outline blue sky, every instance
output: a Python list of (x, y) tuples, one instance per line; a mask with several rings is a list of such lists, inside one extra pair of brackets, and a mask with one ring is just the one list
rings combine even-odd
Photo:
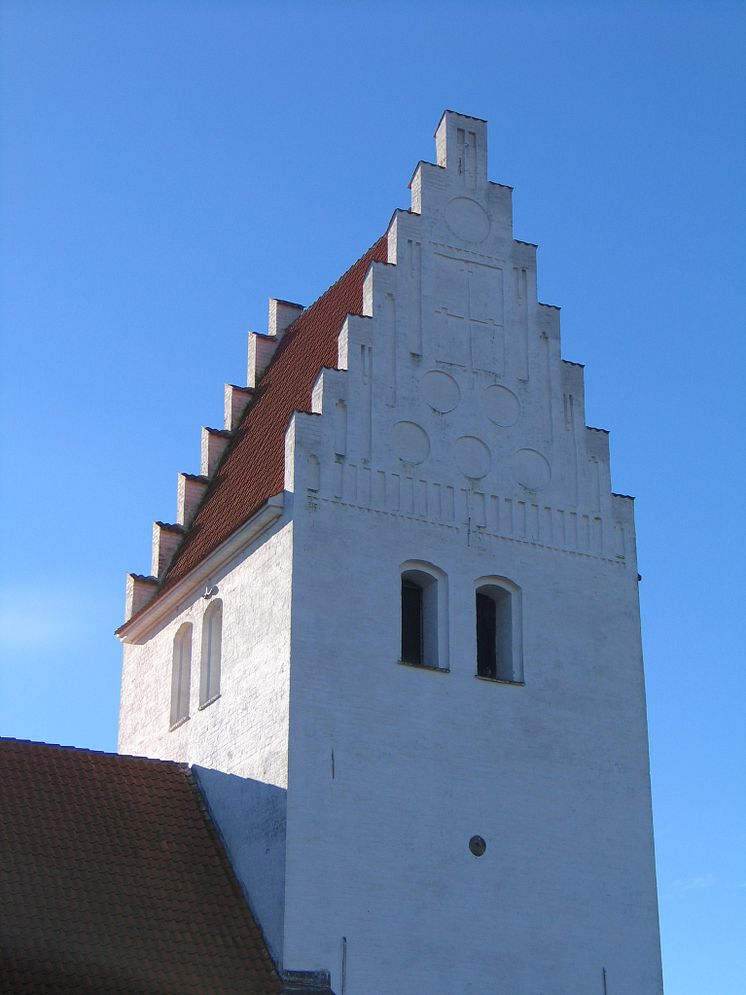
[(515, 235), (539, 243), (539, 298), (562, 307), (563, 355), (586, 365), (588, 423), (610, 429), (614, 490), (636, 495), (666, 995), (737, 995), (746, 975), (744, 822), (744, 366), (745, 7), (735, 3), (407, 3), (43, 2), (6, 0), (2, 6), (2, 256), (2, 520), (0, 730), (4, 735), (115, 750), (120, 652), (112, 631), (122, 620), (126, 571), (148, 573), (151, 521), (174, 517), (177, 470), (198, 471), (200, 426), (221, 424), (223, 382), (245, 383), (246, 330), (264, 330), (268, 295), (310, 303), (385, 229), (394, 207), (409, 206), (407, 183), (417, 160), (434, 158), (432, 132), (445, 106), (490, 120), (490, 178), (514, 186)]

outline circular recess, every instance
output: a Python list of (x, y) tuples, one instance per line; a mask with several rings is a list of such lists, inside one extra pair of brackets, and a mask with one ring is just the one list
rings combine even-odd
[(460, 389), (455, 379), (447, 373), (436, 370), (431, 370), (424, 375), (421, 382), (421, 389), (423, 397), (429, 406), (440, 413), (446, 413), (451, 411), (458, 405), (460, 398)]
[(514, 453), (511, 461), (512, 471), (516, 481), (531, 490), (540, 490), (546, 487), (550, 480), (551, 472), (549, 463), (542, 454), (533, 449), (523, 448)]
[(489, 472), (491, 464), (491, 454), (489, 449), (483, 441), (473, 436), (462, 436), (454, 443), (454, 455), (456, 464), (461, 472), (468, 477), (479, 479), (483, 477)]
[(393, 426), (393, 442), (396, 453), (402, 461), (413, 464), (419, 464), (427, 458), (430, 450), (430, 444), (428, 436), (424, 429), (416, 423), (408, 421), (400, 421)]
[(487, 417), (495, 424), (501, 427), (509, 427), (515, 424), (518, 418), (520, 407), (518, 399), (514, 393), (507, 388), (496, 384), (487, 387), (482, 394), (482, 403)]
[(472, 854), (477, 857), (481, 857), (486, 851), (486, 842), (480, 835), (474, 835), (469, 842), (469, 848)]
[(453, 233), (463, 240), (477, 243), (483, 241), (489, 233), (490, 227), (489, 217), (481, 205), (471, 198), (459, 197), (451, 200), (448, 204), (445, 211), (446, 222)]

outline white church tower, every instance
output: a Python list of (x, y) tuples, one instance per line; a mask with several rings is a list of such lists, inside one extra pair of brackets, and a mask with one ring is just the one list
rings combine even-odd
[(536, 246), (513, 239), (510, 188), (488, 181), (486, 122), (447, 111), (436, 131), (437, 165), (420, 162), (411, 181), (412, 209), (396, 211), (384, 237), (309, 309), (272, 299), (268, 335), (250, 335), (248, 388), (227, 386), (225, 429), (203, 429), (201, 474), (179, 474), (177, 523), (154, 525), (152, 577), (129, 577), (119, 751), (194, 763), (203, 790), (279, 965), (301, 986), (327, 973), (334, 995), (656, 995), (662, 991), (632, 499), (610, 491), (608, 434), (585, 424), (583, 367), (560, 358), (559, 310), (536, 300)]

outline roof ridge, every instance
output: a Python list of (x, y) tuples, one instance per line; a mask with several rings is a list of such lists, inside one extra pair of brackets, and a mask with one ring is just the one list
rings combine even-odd
[(41, 747), (56, 751), (66, 751), (71, 753), (86, 754), (118, 761), (135, 761), (181, 769), (189, 771), (190, 767), (187, 763), (137, 755), (125, 754), (103, 750), (99, 750), (67, 744), (50, 743), (41, 741), (21, 739), (14, 737), (0, 736), (0, 748), (6, 744), (13, 744), (28, 747)]
[(290, 337), (296, 335), (296, 327), (301, 320), (313, 312), (324, 299), (336, 289), (376, 246), (385, 235), (380, 237), (364, 252), (311, 304), (301, 312), (295, 320), (287, 327), (279, 344), (266, 369), (265, 374), (284, 350)]

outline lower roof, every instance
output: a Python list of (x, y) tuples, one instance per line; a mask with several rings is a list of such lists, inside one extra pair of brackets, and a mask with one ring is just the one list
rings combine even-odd
[(187, 765), (0, 738), (0, 989), (5, 995), (141, 993), (279, 995), (284, 989), (259, 929), (235, 877)]

